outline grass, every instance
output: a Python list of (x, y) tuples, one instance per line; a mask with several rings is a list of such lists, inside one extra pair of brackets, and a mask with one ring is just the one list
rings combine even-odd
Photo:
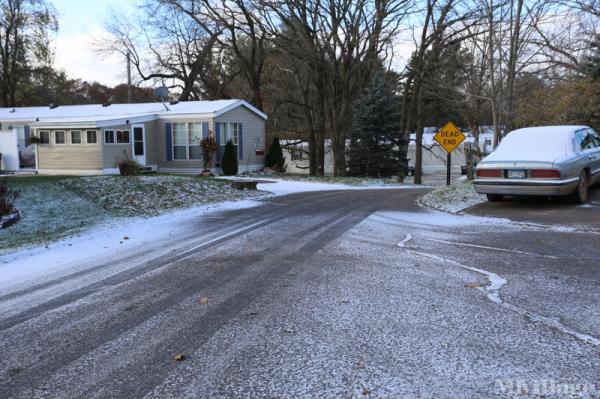
[(82, 198), (77, 194), (64, 189), (62, 183), (68, 178), (64, 177), (30, 176), (26, 177), (12, 177), (7, 179), (7, 184), (18, 192), (19, 196), (15, 204), (21, 213), (21, 220), (8, 228), (0, 231), (0, 250), (30, 244), (37, 244), (59, 239), (69, 235), (77, 233), (89, 226), (96, 224), (111, 216), (109, 212), (97, 204)]
[(110, 176), (72, 177), (64, 176), (43, 176), (11, 177), (6, 179), (8, 185), (20, 193), (15, 205), (21, 211), (21, 220), (7, 229), (0, 230), (0, 252), (21, 246), (46, 243), (79, 233), (111, 218), (156, 215), (166, 210), (189, 207), (225, 201), (259, 197), (262, 193), (235, 190), (230, 188), (229, 183), (210, 178), (166, 175), (149, 175), (132, 177)]

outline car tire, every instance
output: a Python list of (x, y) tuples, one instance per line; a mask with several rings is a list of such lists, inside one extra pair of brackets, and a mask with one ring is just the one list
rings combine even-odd
[(572, 195), (572, 199), (577, 203), (581, 204), (586, 203), (588, 198), (588, 194), (589, 182), (587, 173), (584, 170), (580, 173), (578, 185)]
[(491, 202), (495, 202), (502, 201), (504, 196), (500, 194), (486, 194), (487, 200)]

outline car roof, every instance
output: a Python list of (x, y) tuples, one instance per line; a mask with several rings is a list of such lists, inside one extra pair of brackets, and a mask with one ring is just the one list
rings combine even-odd
[(573, 133), (580, 130), (589, 128), (588, 126), (580, 125), (561, 125), (559, 126), (548, 126), (530, 127), (518, 129), (511, 132), (509, 134), (534, 134), (557, 135), (561, 135), (569, 133)]

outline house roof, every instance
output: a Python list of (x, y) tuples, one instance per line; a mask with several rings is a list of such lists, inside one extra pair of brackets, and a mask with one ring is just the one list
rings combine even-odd
[(160, 118), (187, 116), (199, 116), (216, 117), (242, 105), (265, 120), (268, 116), (244, 100), (233, 100), (195, 101), (179, 102), (175, 104), (157, 102), (153, 103), (125, 104), (113, 104), (106, 106), (99, 104), (59, 106), (55, 108), (41, 107), (0, 108), (0, 122), (29, 123), (37, 126), (53, 124), (87, 124), (92, 123), (98, 126), (107, 126), (123, 124), (127, 121), (134, 123), (144, 122)]

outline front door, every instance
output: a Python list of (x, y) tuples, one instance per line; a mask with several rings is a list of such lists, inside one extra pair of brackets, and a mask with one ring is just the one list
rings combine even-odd
[(133, 149), (133, 157), (140, 165), (145, 166), (146, 164), (146, 156), (145, 133), (145, 129), (144, 125), (132, 125)]

